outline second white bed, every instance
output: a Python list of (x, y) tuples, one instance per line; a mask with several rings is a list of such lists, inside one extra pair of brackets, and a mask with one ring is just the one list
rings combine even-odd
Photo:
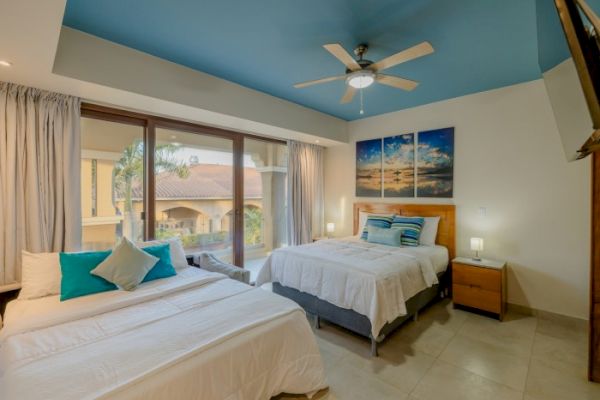
[(385, 324), (393, 321), (398, 317), (406, 314), (406, 301), (421, 291), (439, 282), (436, 273), (444, 271), (448, 264), (448, 250), (442, 246), (397, 247), (368, 243), (355, 238), (323, 240), (310, 244), (279, 249), (272, 253), (259, 273), (257, 280), (257, 285), (269, 282), (277, 282), (282, 285), (310, 294), (341, 308), (350, 309), (368, 317), (371, 323), (372, 337), (378, 337), (381, 329)]

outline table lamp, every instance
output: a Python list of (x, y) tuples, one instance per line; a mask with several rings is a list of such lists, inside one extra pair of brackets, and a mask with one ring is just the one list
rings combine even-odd
[(332, 233), (335, 231), (335, 224), (332, 222), (330, 222), (326, 224), (326, 230), (328, 238), (330, 238)]
[(475, 251), (475, 257), (473, 257), (473, 260), (477, 261), (481, 261), (481, 259), (479, 256), (479, 251), (483, 251), (483, 247), (484, 241), (482, 238), (475, 238), (475, 237), (470, 239), (471, 249), (473, 251)]

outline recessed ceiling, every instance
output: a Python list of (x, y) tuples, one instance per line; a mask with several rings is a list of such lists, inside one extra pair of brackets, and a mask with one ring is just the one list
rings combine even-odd
[[(527, 81), (539, 78), (535, 0), (419, 0), (314, 0), (292, 1), (270, 0), (218, 0), (208, 1), (186, 0), (102, 0), (68, 0), (64, 19), (64, 25), (240, 84), (346, 120), (353, 120)], [(322, 48), (322, 44), (339, 42), (350, 52), (358, 43), (367, 43), (370, 47), (366, 58), (375, 61), (426, 40), (436, 49), (434, 54), (391, 68), (385, 72), (418, 81), (420, 85), (411, 93), (380, 85), (373, 85), (364, 90), (365, 114), (360, 116), (359, 95), (352, 103), (341, 105), (339, 101), (345, 89), (345, 82), (339, 81), (302, 89), (293, 89), (293, 83), (344, 73), (344, 66)]]

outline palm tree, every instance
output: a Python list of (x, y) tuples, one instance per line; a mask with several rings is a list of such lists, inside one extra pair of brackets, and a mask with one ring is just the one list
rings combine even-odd
[(261, 242), (263, 217), (261, 208), (250, 206), (244, 206), (244, 229), (245, 245), (252, 245), (257, 244)]
[[(129, 220), (130, 231), (129, 236), (134, 240), (136, 236), (135, 220), (133, 210), (133, 184), (135, 180), (142, 181), (143, 177), (144, 155), (144, 146), (143, 141), (138, 139), (124, 150), (122, 156), (116, 163), (113, 171), (115, 188), (119, 192), (124, 196), (124, 214)], [(185, 163), (176, 159), (173, 155), (181, 148), (171, 144), (162, 144), (155, 147), (154, 161), (156, 173), (165, 172), (171, 172), (176, 174), (181, 178), (185, 178), (189, 176), (189, 171)]]

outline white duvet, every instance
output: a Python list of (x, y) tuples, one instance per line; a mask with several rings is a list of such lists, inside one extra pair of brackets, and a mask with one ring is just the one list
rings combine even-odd
[(99, 398), (122, 399), (267, 399), (281, 392), (310, 394), (326, 387), (322, 363), (316, 343), (303, 311), (293, 302), (268, 292), (191, 267), (178, 272), (178, 276), (143, 284), (134, 292), (112, 291), (60, 302), (56, 296), (33, 300), (19, 300), (8, 303), (4, 327), (0, 332), (0, 399), (92, 399)]
[(310, 244), (278, 249), (272, 253), (259, 273), (257, 280), (258, 287), (267, 282), (278, 282), (283, 285), (308, 293), (342, 308), (351, 309), (368, 317), (371, 323), (373, 337), (377, 338), (382, 327), (407, 312), (405, 302), (419, 292), (438, 283), (434, 261), (439, 261), (439, 257), (435, 257), (435, 250), (427, 251), (423, 248), (395, 247), (369, 243), (351, 238), (347, 239), (323, 240)]

